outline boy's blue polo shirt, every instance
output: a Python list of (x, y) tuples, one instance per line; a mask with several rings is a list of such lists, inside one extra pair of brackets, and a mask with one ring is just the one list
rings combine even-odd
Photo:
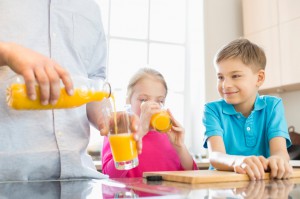
[(286, 138), (287, 148), (292, 144), (288, 133), (286, 120), (284, 114), (284, 107), (281, 99), (273, 96), (259, 96), (258, 94), (253, 109), (250, 115), (246, 119), (240, 112), (236, 112), (233, 105), (226, 103), (224, 99), (215, 102), (207, 103), (205, 106), (203, 122), (205, 127), (204, 148), (207, 148), (207, 139), (212, 136), (221, 136), (224, 142), (227, 154), (236, 155), (255, 155), (257, 156), (262, 155), (267, 158), (270, 156), (269, 142), (272, 138), (280, 136)]

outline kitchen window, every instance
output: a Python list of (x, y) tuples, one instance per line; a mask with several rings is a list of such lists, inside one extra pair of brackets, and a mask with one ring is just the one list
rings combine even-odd
[[(197, 140), (193, 143), (194, 138), (201, 139), (197, 134), (201, 134), (201, 129), (197, 129), (201, 119), (200, 115), (201, 111), (202, 96), (204, 95), (204, 89), (201, 88), (204, 82), (201, 77), (203, 66), (201, 62), (202, 50), (202, 31), (201, 27), (202, 15), (202, 0), (98, 0), (101, 8), (104, 28), (106, 32), (108, 44), (108, 59), (107, 76), (116, 98), (117, 107), (125, 103), (126, 93), (126, 87), (131, 76), (141, 67), (151, 67), (157, 70), (163, 74), (167, 82), (169, 89), (168, 95), (166, 101), (166, 107), (170, 108), (175, 117), (186, 128), (186, 143), (189, 149), (195, 153), (199, 153), (197, 149), (193, 149), (193, 145), (201, 145), (202, 140)], [(194, 124), (196, 120), (196, 127)]]

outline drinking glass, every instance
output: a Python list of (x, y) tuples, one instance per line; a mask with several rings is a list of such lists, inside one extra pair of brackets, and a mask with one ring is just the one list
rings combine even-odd
[(172, 122), (169, 114), (166, 109), (162, 107), (162, 108), (159, 112), (152, 115), (150, 122), (151, 126), (157, 131), (163, 133), (167, 132), (171, 129), (172, 125)]
[(130, 105), (126, 105), (121, 109), (115, 111), (114, 104), (111, 99), (106, 99), (101, 104), (105, 104), (101, 109), (106, 121), (106, 125), (108, 129), (108, 137), (113, 157), (116, 169), (121, 170), (129, 170), (139, 165), (136, 142), (131, 131), (131, 121), (130, 116), (134, 113), (132, 113)]

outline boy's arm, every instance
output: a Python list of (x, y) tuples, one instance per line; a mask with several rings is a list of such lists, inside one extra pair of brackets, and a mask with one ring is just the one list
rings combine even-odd
[(264, 172), (267, 168), (267, 163), (266, 159), (262, 156), (256, 157), (258, 156), (244, 156), (232, 155), (226, 154), (226, 151), (225, 146), (223, 140), (221, 136), (211, 136), (212, 137), (209, 137), (207, 143), (208, 141), (209, 156), (210, 162), (215, 169), (219, 170), (234, 171), (238, 173), (245, 174), (247, 174), (251, 180), (261, 179), (264, 173)]
[(224, 170), (233, 171), (233, 165), (235, 161), (236, 158), (237, 157), (226, 154), (226, 151), (225, 146), (223, 140), (221, 136), (211, 136), (208, 140), (209, 159), (211, 164), (215, 169), (220, 170)]
[(282, 137), (274, 137), (274, 138), (270, 140), (270, 150), (271, 156), (268, 158), (269, 162), (269, 166), (271, 170), (271, 177), (280, 179), (283, 178), (289, 178), (291, 175), (293, 171), (292, 167), (289, 163), (290, 158), (286, 147), (286, 139)]
[(288, 161), (290, 160), (287, 150), (287, 148), (291, 143), (287, 129), (287, 122), (286, 122), (283, 103), (281, 99), (277, 99), (270, 103), (269, 103), (273, 110), (269, 114), (269, 121), (267, 129), (268, 129), (267, 133), (269, 141), (270, 152), (270, 156), (268, 159), (268, 165), (271, 171), (271, 177), (279, 179), (284, 178), (289, 178), (292, 173), (292, 168)]

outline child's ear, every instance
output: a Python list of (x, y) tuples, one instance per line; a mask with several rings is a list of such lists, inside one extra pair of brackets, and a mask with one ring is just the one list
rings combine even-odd
[(265, 70), (262, 69), (258, 71), (257, 76), (258, 74), (257, 85), (256, 83), (257, 87), (259, 87), (264, 83), (265, 79)]

